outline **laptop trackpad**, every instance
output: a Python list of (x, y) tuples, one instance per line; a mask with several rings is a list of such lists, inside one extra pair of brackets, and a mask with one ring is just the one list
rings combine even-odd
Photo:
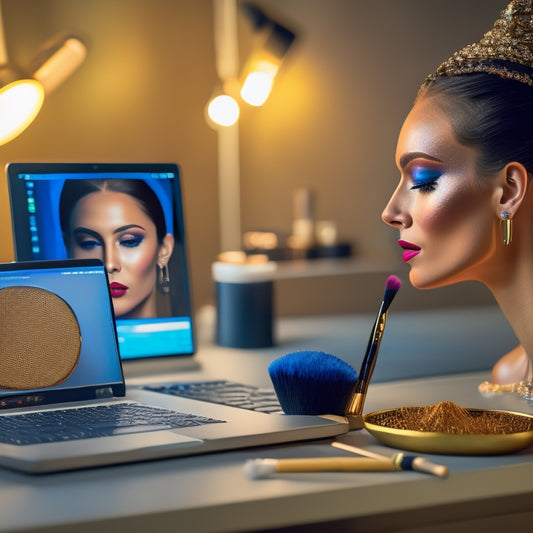
[(169, 426), (164, 424), (141, 424), (137, 425), (118, 427), (113, 430), (113, 435), (129, 434), (138, 433), (145, 433), (153, 431), (168, 430), (173, 429)]
[[(96, 455), (112, 453), (123, 453), (128, 451), (134, 451), (142, 455), (146, 452), (148, 456), (152, 455), (155, 449), (162, 452), (203, 445), (203, 440), (191, 437), (175, 432), (175, 430), (161, 431), (154, 430), (142, 433), (125, 433), (107, 437), (102, 437), (95, 439), (90, 439), (92, 455)], [(60, 444), (68, 446), (74, 441), (60, 443), (52, 443), (56, 445)], [(81, 440), (73, 444), (83, 446), (83, 441)]]
[(169, 431), (152, 431), (145, 433), (126, 434), (116, 436), (102, 437), (95, 439), (84, 439), (25, 446), (14, 446), (17, 452), (15, 457), (0, 457), (0, 464), (15, 469), (33, 473), (42, 473), (81, 468), (97, 465), (101, 466), (111, 464), (142, 461), (148, 459), (168, 458), (185, 454), (187, 449), (201, 445), (204, 441)]
[(102, 439), (107, 441), (106, 446), (113, 442), (114, 439), (121, 442), (120, 447), (127, 447), (131, 443), (132, 448), (139, 449), (164, 449), (168, 448), (172, 449), (185, 447), (198, 446), (205, 442), (200, 439), (191, 437), (175, 432), (171, 430), (167, 431), (159, 431), (155, 430), (142, 433), (136, 433), (132, 434), (126, 433), (118, 433), (116, 437), (106, 438)]

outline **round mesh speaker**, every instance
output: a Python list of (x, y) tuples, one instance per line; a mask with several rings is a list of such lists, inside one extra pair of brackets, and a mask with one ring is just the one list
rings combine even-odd
[(50, 387), (66, 380), (72, 373), (78, 363), (81, 346), (81, 335), (78, 322), (71, 308), (62, 298), (51, 292), (40, 288), (24, 286), (16, 286), (0, 289), (0, 388), (17, 389), (30, 389)]

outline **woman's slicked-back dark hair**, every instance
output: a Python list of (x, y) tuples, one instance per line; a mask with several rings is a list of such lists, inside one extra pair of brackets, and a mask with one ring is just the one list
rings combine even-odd
[(156, 226), (158, 242), (161, 244), (167, 232), (164, 214), (161, 204), (156, 194), (147, 183), (139, 179), (104, 179), (76, 179), (66, 180), (61, 193), (59, 205), (60, 224), (65, 243), (68, 243), (68, 238), (72, 213), (77, 203), (86, 195), (104, 190), (126, 194), (133, 198), (144, 213), (149, 216)]
[(483, 173), (490, 174), (501, 170), (507, 163), (514, 161), (522, 163), (528, 171), (533, 173), (533, 87), (521, 82), (501, 78), (495, 75), (483, 73), (476, 73), (457, 76), (441, 76), (420, 91), (417, 98), (435, 97), (435, 103), (448, 118), (459, 143), (479, 149), (478, 169)]

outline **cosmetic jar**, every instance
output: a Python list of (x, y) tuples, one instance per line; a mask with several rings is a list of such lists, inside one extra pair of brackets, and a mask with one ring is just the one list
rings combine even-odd
[(273, 281), (277, 266), (274, 262), (268, 261), (263, 263), (235, 263), (215, 262), (212, 266), (212, 274), (215, 282), (216, 296), (216, 326), (215, 337), (217, 344), (227, 347), (242, 348), (259, 348), (268, 347), (274, 345), (273, 318)]

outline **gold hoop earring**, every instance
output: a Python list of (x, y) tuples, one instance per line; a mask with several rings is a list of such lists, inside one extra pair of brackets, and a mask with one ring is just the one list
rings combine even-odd
[(501, 225), (503, 241), (505, 246), (507, 246), (511, 243), (512, 237), (512, 220), (509, 212), (505, 210), (501, 212)]
[(168, 267), (166, 264), (163, 266), (159, 266), (159, 275), (158, 277), (159, 285), (161, 289), (164, 294), (168, 294), (170, 291), (170, 279), (169, 274)]

